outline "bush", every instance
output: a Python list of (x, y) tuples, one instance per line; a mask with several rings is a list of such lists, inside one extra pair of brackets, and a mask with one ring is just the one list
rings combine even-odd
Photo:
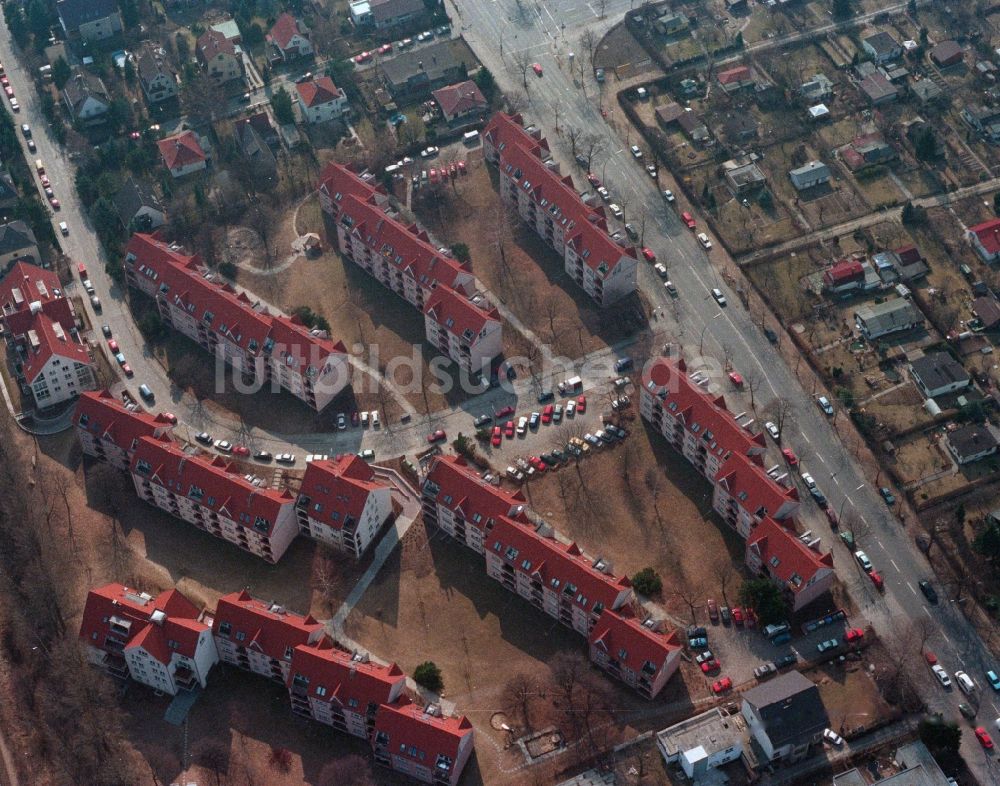
[(417, 684), (435, 693), (440, 693), (443, 689), (443, 681), (440, 670), (433, 661), (427, 661), (418, 665), (413, 672), (413, 678)]
[(233, 262), (222, 262), (219, 266), (219, 272), (224, 276), (232, 280), (236, 278), (238, 268)]
[(756, 613), (761, 625), (774, 624), (780, 622), (786, 618), (787, 609), (780, 587), (767, 578), (758, 578), (745, 581), (741, 586), (739, 592), (739, 600), (742, 605), (751, 607)]
[(632, 578), (633, 589), (642, 595), (651, 596), (659, 595), (662, 590), (662, 580), (656, 571), (651, 567), (646, 567), (635, 574)]
[(464, 263), (469, 261), (471, 258), (470, 251), (468, 245), (464, 243), (456, 243), (451, 245), (450, 249), (457, 260)]

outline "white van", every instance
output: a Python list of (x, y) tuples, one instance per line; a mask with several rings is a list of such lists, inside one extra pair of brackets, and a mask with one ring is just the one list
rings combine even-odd
[(560, 395), (565, 395), (574, 392), (582, 387), (582, 379), (578, 376), (574, 376), (559, 383), (557, 387)]
[(480, 139), (480, 133), (477, 131), (469, 131), (463, 135), (462, 140), (464, 144), (470, 146), (474, 146), (478, 144)]
[(957, 671), (954, 675), (955, 682), (965, 695), (971, 695), (976, 687), (968, 674), (963, 671)]

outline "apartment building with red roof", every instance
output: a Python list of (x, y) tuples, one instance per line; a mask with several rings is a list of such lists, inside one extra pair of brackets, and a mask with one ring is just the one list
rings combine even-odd
[(967, 232), (967, 237), (976, 253), (987, 263), (991, 263), (1000, 259), (1000, 217), (970, 227)]
[(172, 438), (172, 425), (161, 415), (153, 415), (139, 408), (130, 410), (107, 390), (82, 392), (72, 418), (77, 437), (85, 454), (110, 464), (120, 470), (128, 471), (135, 451), (141, 438), (146, 436), (156, 438), (163, 437)]
[(331, 340), (324, 331), (307, 329), (298, 318), (272, 315), (267, 308), (227, 284), (216, 282), (197, 256), (189, 256), (153, 235), (134, 233), (129, 240), (124, 261), (126, 280), (132, 286), (155, 300), (161, 320), (240, 372), (245, 384), (262, 386), (269, 383), (287, 390), (317, 412), (326, 407), (350, 381), (350, 369), (345, 346)]
[(321, 76), (314, 79), (296, 83), (297, 99), (305, 119), (310, 123), (321, 123), (341, 118), (349, 110), (346, 93), (342, 88), (338, 88), (329, 76)]
[(43, 313), (60, 324), (66, 332), (76, 329), (76, 315), (70, 300), (64, 296), (62, 285), (54, 272), (26, 262), (16, 262), (0, 282), (0, 317), (7, 335), (19, 342), (25, 338), (30, 325), (38, 313)]
[(617, 610), (634, 599), (630, 580), (626, 576), (615, 577), (604, 559), (587, 557), (575, 543), (565, 544), (526, 524), (522, 524), (501, 516), (486, 537), (486, 574), (561, 623), (587, 637), (604, 610)]
[(765, 518), (746, 540), (745, 563), (755, 575), (767, 577), (781, 586), (793, 610), (798, 611), (831, 589), (835, 576), (832, 553), (820, 554), (806, 543), (794, 532), (786, 528), (771, 518)]
[(367, 549), (392, 514), (392, 504), (389, 486), (376, 480), (373, 469), (357, 455), (346, 454), (336, 460), (314, 460), (307, 464), (296, 502), (296, 511), (300, 529), (303, 534), (359, 558)]
[[(713, 484), (713, 508), (746, 542), (746, 564), (756, 573), (769, 576), (787, 590), (795, 611), (806, 605), (830, 589), (833, 579), (832, 554), (822, 555), (799, 540), (791, 528), (800, 503), (796, 488), (779, 483), (767, 473), (763, 465), (764, 434), (754, 435), (739, 425), (737, 417), (726, 408), (724, 398), (707, 392), (708, 377), (697, 372), (689, 373), (684, 359), (656, 358), (643, 372), (640, 399), (641, 416)], [(760, 554), (770, 548), (766, 558)]]
[(599, 306), (606, 307), (631, 294), (637, 288), (637, 256), (634, 248), (620, 246), (610, 237), (603, 207), (586, 203), (574, 186), (571, 176), (561, 174), (559, 166), (551, 157), (547, 143), (538, 131), (524, 128), (522, 116), (495, 113), (482, 133), (485, 160), (497, 165), (500, 177), (500, 196), (506, 203), (515, 205), (521, 218), (563, 258), (565, 271)]
[(310, 615), (300, 615), (289, 611), (279, 604), (255, 599), (245, 590), (220, 597), (212, 618), (212, 630), (220, 659), (226, 663), (287, 685), (292, 664), (294, 650), (299, 646), (316, 644), (323, 637), (323, 625)]
[(465, 296), (448, 287), (439, 287), (428, 296), (424, 309), (425, 333), (428, 340), (440, 353), (452, 359), (462, 368), (471, 373), (479, 373), (490, 368), (492, 360), (502, 353), (502, 328), (500, 315), (495, 307), (481, 307)]
[(376, 714), (374, 732), (371, 741), (375, 762), (420, 781), (445, 786), (456, 786), (474, 747), (473, 727), (466, 717), (444, 717), (435, 705), (422, 706), (403, 699), (393, 704), (383, 704)]
[(630, 606), (624, 606), (620, 611), (606, 610), (600, 615), (589, 636), (590, 660), (604, 671), (632, 688), (648, 699), (655, 698), (679, 667), (682, 648), (680, 636), (676, 630), (662, 631), (656, 624), (645, 624), (637, 618)]
[(286, 12), (279, 15), (267, 36), (266, 41), (271, 45), (275, 58), (286, 62), (297, 58), (310, 56), (315, 52), (309, 37), (309, 29), (292, 14)]
[(478, 476), (462, 457), (442, 455), (434, 458), (422, 484), (422, 513), (424, 521), (438, 528), (479, 554), (484, 554), (486, 535), (501, 517), (517, 520), (525, 520), (526, 501), (520, 491), (512, 492), (489, 483)]
[(294, 509), (294, 498), (288, 491), (259, 486), (246, 478), (241, 467), (218, 456), (211, 460), (187, 453), (165, 436), (157, 438), (146, 436), (140, 438), (130, 465), (130, 472), (137, 494), (142, 500), (272, 563), (279, 560), (299, 531)]
[(339, 647), (326, 636), (313, 643), (298, 645), (294, 648), (287, 683), (292, 710), (297, 714), (328, 725), (341, 732), (367, 740), (371, 739), (377, 714), (381, 705), (394, 703), (402, 697), (406, 684), (405, 675), (395, 663), (383, 665), (372, 662), (366, 653), (348, 651)]
[(321, 206), (330, 221), (329, 239), (341, 255), (351, 260), (386, 287), (420, 310), (425, 316), (425, 334), (430, 343), (466, 370), (477, 372), (501, 352), (502, 336), (498, 313), (476, 291), (475, 281), (467, 263), (457, 261), (448, 250), (435, 247), (426, 232), (414, 224), (407, 225), (393, 212), (383, 189), (371, 179), (335, 162), (329, 164), (321, 175), (319, 189)]
[(206, 168), (208, 157), (197, 135), (192, 131), (188, 130), (156, 142), (165, 166), (174, 178), (180, 178)]
[(203, 622), (197, 608), (177, 590), (169, 590), (154, 596), (114, 583), (89, 591), (79, 633), (88, 661), (118, 678), (129, 677), (152, 688), (172, 695), (206, 685), (207, 677), (218, 657), (210, 626)]
[(77, 331), (67, 332), (59, 322), (52, 319), (45, 313), (39, 312), (34, 317), (29, 326), (23, 342), (17, 344), (17, 354), (21, 363), (21, 371), (37, 406), (43, 409), (74, 399), (84, 392), (96, 388), (95, 363), (90, 354), (89, 346), (82, 342)]

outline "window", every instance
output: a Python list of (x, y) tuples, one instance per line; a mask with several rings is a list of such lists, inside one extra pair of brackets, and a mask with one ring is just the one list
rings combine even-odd
[(504, 555), (506, 559), (510, 560), (514, 560), (518, 554), (518, 550), (512, 546), (508, 547)]
[(241, 642), (245, 640), (246, 636), (245, 632), (240, 631), (236, 633), (236, 640)]
[(317, 686), (316, 691), (316, 695), (319, 697), (325, 697), (327, 693), (327, 690), (325, 686)]
[(773, 567), (777, 567), (780, 563), (780, 561), (778, 557), (773, 555), (769, 561), (769, 564)]
[(222, 622), (219, 626), (219, 634), (228, 637), (231, 632), (231, 623), (227, 622)]

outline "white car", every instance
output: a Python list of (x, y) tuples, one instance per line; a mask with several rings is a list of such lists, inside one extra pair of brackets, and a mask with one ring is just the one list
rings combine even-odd
[(720, 307), (726, 307), (727, 301), (724, 295), (721, 290), (717, 288), (713, 288), (711, 291), (712, 296)]
[(675, 201), (675, 197), (671, 190), (667, 189), (662, 192), (664, 200), (669, 203), (673, 203)]
[(603, 201), (608, 202), (610, 199), (610, 194), (608, 190), (603, 186), (597, 186), (596, 191)]
[(652, 164), (646, 166), (646, 170), (648, 174), (649, 174), (651, 178), (656, 179), (658, 174), (656, 166)]
[(697, 238), (705, 250), (710, 250), (713, 246), (712, 242), (709, 237), (703, 232), (697, 234)]
[(565, 415), (567, 418), (571, 418), (575, 416), (576, 410), (576, 402), (574, 399), (570, 399), (566, 405), (565, 411)]
[(95, 288), (92, 283), (89, 279), (84, 279), (82, 283), (85, 290), (88, 294), (95, 294)]
[(826, 396), (820, 396), (817, 400), (817, 404), (826, 415), (831, 416), (834, 414), (834, 410), (829, 400)]
[(516, 428), (516, 432), (518, 436), (524, 436), (526, 433), (528, 418), (524, 416), (520, 417)]
[(614, 203), (609, 204), (609, 209), (616, 219), (622, 219), (624, 215), (622, 208), (618, 205)]
[(854, 555), (859, 564), (865, 572), (869, 572), (874, 568), (869, 558), (863, 550), (857, 550)]
[(371, 425), (373, 429), (379, 429), (380, 425), (378, 410), (372, 410), (370, 414)]
[(68, 236), (69, 230), (67, 222), (61, 221), (58, 225), (60, 231), (63, 236)]
[(642, 151), (638, 145), (633, 145), (630, 147), (630, 151), (636, 160), (642, 159), (643, 155)]
[(293, 454), (287, 453), (282, 453), (275, 456), (275, 461), (279, 463), (292, 465), (296, 462), (296, 458)]
[(666, 267), (661, 263), (655, 263), (654, 266), (654, 270), (662, 279), (666, 279), (668, 276), (668, 272)]
[(780, 441), (780, 432), (776, 424), (770, 421), (765, 423), (765, 428), (767, 431), (775, 441)]
[(844, 744), (844, 739), (833, 731), (832, 729), (826, 728), (823, 733), (823, 738), (838, 748)]
[(431, 158), (439, 154), (440, 151), (438, 147), (434, 146), (430, 146), (421, 151), (421, 157), (427, 159)]
[(807, 472), (801, 472), (801, 478), (806, 486), (807, 488), (811, 489), (816, 487), (815, 481), (811, 475)]
[(931, 667), (932, 671), (942, 686), (943, 687), (947, 688), (951, 687), (952, 682), (949, 676), (943, 667), (939, 664), (936, 664)]
[(677, 297), (678, 292), (675, 286), (672, 281), (669, 280), (664, 283), (665, 290), (673, 297)]
[(233, 447), (231, 443), (227, 440), (217, 440), (214, 445), (215, 449), (223, 453), (231, 453)]

